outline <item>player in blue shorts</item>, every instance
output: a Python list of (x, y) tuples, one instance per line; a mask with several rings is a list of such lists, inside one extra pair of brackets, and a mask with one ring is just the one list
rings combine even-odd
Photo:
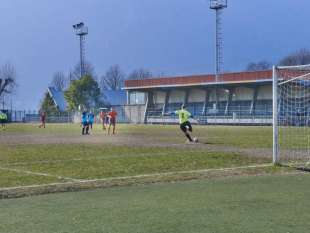
[(95, 117), (93, 113), (92, 112), (91, 110), (88, 116), (88, 120), (90, 128), (91, 130), (93, 127), (94, 119)]
[(89, 127), (88, 120), (88, 116), (86, 111), (85, 110), (82, 114), (81, 125), (82, 123), (82, 135), (86, 135), (84, 134), (88, 135), (89, 133)]

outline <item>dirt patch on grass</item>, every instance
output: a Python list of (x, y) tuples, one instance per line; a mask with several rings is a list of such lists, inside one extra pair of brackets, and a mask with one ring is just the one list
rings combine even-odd
[(212, 144), (205, 141), (197, 143), (185, 143), (185, 138), (183, 143), (177, 142), (181, 140), (178, 138), (176, 138), (177, 143), (166, 142), (152, 137), (147, 137), (144, 135), (117, 135), (109, 136), (105, 134), (99, 135), (97, 134), (84, 136), (80, 135), (62, 135), (52, 134), (48, 135), (28, 134), (23, 134), (19, 135), (15, 134), (9, 134), (5, 135), (0, 135), (0, 145), (48, 145), (53, 144), (57, 145), (66, 144), (92, 144), (107, 145), (118, 146), (141, 147), (147, 147), (176, 148), (180, 149), (181, 148), (193, 150), (204, 150), (218, 152), (232, 152), (242, 154), (249, 156), (253, 156), (263, 158), (272, 158), (272, 153), (271, 149), (253, 148), (249, 149), (245, 148), (241, 148), (230, 146), (218, 144)]

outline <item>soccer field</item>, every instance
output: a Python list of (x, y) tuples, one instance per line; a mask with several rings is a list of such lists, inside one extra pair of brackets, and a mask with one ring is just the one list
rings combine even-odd
[[(80, 125), (68, 124), (49, 124), (46, 129), (39, 129), (36, 125), (26, 124), (11, 124), (6, 131), (0, 131), (0, 208), (0, 232), (183, 232), (306, 232), (309, 227), (307, 210), (309, 205), (307, 200), (310, 192), (308, 175), (289, 168), (272, 166), (271, 145), (272, 127), (211, 126), (194, 126), (194, 133), (199, 139), (199, 144), (186, 144), (184, 136), (177, 126), (143, 125), (119, 125), (116, 136), (108, 136), (97, 124), (90, 136), (80, 136)], [(14, 197), (25, 197), (18, 199), (5, 199)]]
[[(119, 183), (120, 177), (122, 185), (127, 180), (134, 184), (136, 180), (161, 181), (161, 179), (171, 180), (198, 178), (205, 174), (204, 170), (210, 170), (209, 174), (222, 171), (223, 175), (229, 175), (233, 172), (239, 173), (276, 172), (284, 169), (279, 169), (269, 166), (271, 161), (271, 129), (267, 127), (194, 126), (194, 132), (201, 142), (197, 144), (186, 144), (184, 137), (177, 126), (141, 125), (119, 125), (117, 135), (109, 136), (97, 125), (90, 136), (81, 136), (79, 126), (72, 124), (49, 124), (46, 129), (40, 129), (34, 125), (27, 124), (21, 125), (10, 125), (6, 131), (1, 131), (0, 138), (0, 188), (9, 188), (40, 185), (57, 184), (68, 184), (69, 188), (73, 185), (83, 182), (83, 186), (94, 185), (92, 181), (98, 181), (109, 186)], [(227, 172), (225, 169), (236, 168), (245, 168)], [(259, 166), (256, 168), (246, 169), (249, 166)], [(95, 186), (100, 185), (96, 182)]]

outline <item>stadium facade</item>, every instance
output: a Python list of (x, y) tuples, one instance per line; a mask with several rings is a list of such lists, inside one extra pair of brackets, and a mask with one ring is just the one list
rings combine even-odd
[(124, 89), (127, 91), (127, 105), (134, 107), (138, 105), (143, 106), (144, 123), (176, 123), (177, 119), (168, 113), (180, 108), (183, 103), (187, 105), (188, 110), (194, 115), (194, 119), (199, 123), (218, 124), (272, 124), (272, 70), (265, 71), (226, 73), (221, 75), (219, 81), (215, 82), (215, 75), (201, 75), (174, 77), (157, 78), (142, 80), (126, 80)]

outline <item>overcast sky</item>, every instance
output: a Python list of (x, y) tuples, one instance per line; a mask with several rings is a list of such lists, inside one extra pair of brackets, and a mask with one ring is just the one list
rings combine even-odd
[[(13, 98), (14, 107), (20, 109), (37, 109), (47, 87), (50, 83), (54, 72), (61, 71), (68, 73), (79, 60), (79, 45), (72, 28), (73, 24), (84, 21), (89, 28), (89, 34), (86, 44), (86, 57), (95, 67), (97, 75), (101, 76), (112, 64), (119, 64), (126, 73), (141, 67), (149, 69), (155, 74), (163, 72), (167, 75), (188, 75), (214, 72), (214, 53), (215, 13), (209, 9), (209, 0), (1, 0), (0, 9), (0, 64), (10, 62), (16, 66), (19, 86)], [(265, 59), (275, 63), (282, 57), (301, 48), (310, 48), (309, 12), (310, 6), (310, 0), (230, 0), (223, 16), (224, 48), (224, 71), (238, 71), (244, 69), (249, 62)]]

